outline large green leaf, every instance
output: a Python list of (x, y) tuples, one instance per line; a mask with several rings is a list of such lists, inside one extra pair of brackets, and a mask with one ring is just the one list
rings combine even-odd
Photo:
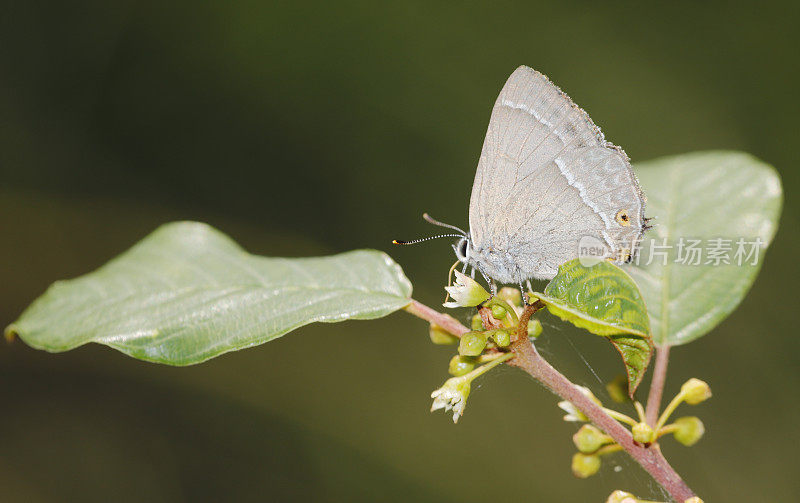
[(549, 311), (564, 320), (598, 335), (606, 336), (620, 353), (624, 362), (628, 378), (629, 389), (631, 396), (640, 383), (650, 360), (652, 346), (647, 309), (635, 282), (618, 267), (605, 260), (589, 267), (582, 265), (580, 259), (574, 259), (561, 265), (557, 274), (546, 287), (544, 293), (534, 293), (547, 307)]
[(56, 282), (6, 330), (6, 335), (16, 335), (33, 347), (55, 352), (68, 350), (90, 342), (105, 344), (139, 359), (174, 365), (193, 365), (226, 352), (262, 344), (308, 323), (379, 318), (401, 308), (410, 302), (411, 286), (400, 267), (382, 252), (363, 250), (327, 257), (294, 259), (261, 257), (248, 254), (226, 235), (204, 224), (189, 222), (178, 222), (162, 226), (132, 248), (96, 271), (76, 279)]
[[(626, 269), (639, 285), (649, 311), (654, 342), (663, 345), (677, 345), (689, 342), (707, 333), (736, 308), (743, 298), (757, 275), (764, 257), (765, 250), (776, 230), (782, 202), (781, 180), (773, 168), (749, 155), (735, 152), (711, 151), (675, 156), (638, 164), (635, 168), (648, 199), (647, 216), (655, 217), (653, 228), (646, 235), (636, 263)], [(688, 258), (690, 240), (700, 240), (700, 265), (683, 264), (680, 260)], [(759, 256), (754, 264), (736, 255), (740, 247), (746, 252), (756, 249)], [(716, 260), (708, 254), (715, 247), (721, 255), (728, 255), (729, 264), (713, 264)], [(751, 245), (758, 240), (762, 242), (760, 247)]]

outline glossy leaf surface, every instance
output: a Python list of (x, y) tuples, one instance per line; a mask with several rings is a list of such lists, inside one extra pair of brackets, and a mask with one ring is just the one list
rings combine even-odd
[(772, 167), (747, 154), (735, 152), (713, 151), (694, 153), (655, 160), (637, 165), (636, 171), (648, 199), (646, 214), (654, 219), (652, 229), (647, 232), (636, 262), (625, 268), (639, 286), (649, 311), (653, 338), (656, 344), (677, 345), (689, 342), (709, 332), (738, 306), (754, 281), (764, 259), (765, 251), (777, 228), (782, 202), (781, 179)]
[(564, 320), (598, 335), (606, 336), (620, 353), (625, 365), (631, 394), (636, 390), (649, 363), (652, 349), (648, 316), (644, 301), (635, 283), (622, 269), (607, 261), (602, 261), (586, 268), (577, 258), (561, 265), (557, 274), (546, 287), (544, 294), (534, 293), (546, 305), (549, 311)]
[(410, 301), (411, 285), (398, 265), (382, 252), (362, 250), (326, 257), (290, 259), (255, 256), (246, 252), (227, 236), (204, 223), (178, 222), (162, 226), (126, 252), (90, 274), (71, 280), (56, 282), (6, 330), (6, 335), (16, 335), (33, 347), (55, 352), (64, 351), (92, 342), (108, 345), (138, 359), (174, 365), (186, 365), (198, 363), (221, 354), (267, 342), (307, 323), (379, 318), (403, 307)]

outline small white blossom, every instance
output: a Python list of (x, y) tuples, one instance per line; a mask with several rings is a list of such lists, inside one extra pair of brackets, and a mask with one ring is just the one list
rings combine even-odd
[[(565, 411), (567, 413), (563, 418), (564, 421), (573, 422), (585, 422), (589, 419), (569, 401), (562, 401), (558, 403), (558, 407)], [(583, 394), (599, 404), (601, 404), (588, 388), (581, 386), (576, 386)]]
[(490, 298), (489, 294), (478, 282), (461, 272), (455, 271), (456, 281), (454, 285), (444, 288), (453, 299), (453, 301), (444, 303), (443, 306), (448, 308), (461, 307), (471, 307), (476, 306)]
[(468, 375), (458, 377), (454, 377), (447, 380), (442, 387), (434, 391), (431, 395), (434, 400), (431, 409), (433, 411), (444, 408), (447, 411), (453, 410), (453, 420), (455, 424), (463, 413), (470, 390), (472, 377)]
[(584, 422), (589, 419), (575, 407), (571, 402), (566, 401), (562, 401), (558, 403), (558, 407), (565, 411), (567, 414), (563, 418), (564, 421), (571, 422)]

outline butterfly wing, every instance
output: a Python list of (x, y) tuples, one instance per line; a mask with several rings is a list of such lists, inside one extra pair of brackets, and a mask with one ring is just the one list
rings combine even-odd
[(588, 237), (606, 246), (606, 256), (618, 260), (629, 259), (644, 230), (644, 197), (625, 153), (619, 148), (605, 141), (603, 134), (584, 111), (543, 75), (530, 68), (521, 66), (510, 76), (495, 103), (474, 182), (469, 211), (472, 245), (477, 260), (488, 275), (503, 282), (520, 281), (529, 278), (551, 278), (556, 274), (558, 265), (577, 256), (579, 243)]

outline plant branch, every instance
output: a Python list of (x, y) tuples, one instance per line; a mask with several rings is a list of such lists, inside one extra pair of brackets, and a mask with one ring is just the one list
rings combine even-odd
[(660, 484), (667, 490), (674, 499), (681, 502), (695, 495), (669, 464), (656, 444), (646, 447), (634, 442), (630, 431), (603, 411), (602, 407), (585, 395), (563, 375), (548, 363), (529, 342), (520, 341), (513, 349), (517, 357), (507, 363), (520, 368), (541, 382), (552, 391), (577, 407), (597, 426), (610, 436), (638, 462)]
[(470, 331), (470, 330), (453, 317), (439, 312), (417, 301), (412, 299), (410, 303), (403, 309), (411, 314), (438, 326), (455, 336), (460, 337), (464, 334)]
[[(576, 386), (544, 359), (526, 337), (518, 337), (511, 347), (515, 357), (506, 363), (521, 369), (536, 379), (557, 395), (570, 402), (583, 412), (592, 422), (610, 436), (660, 484), (677, 501), (682, 502), (695, 495), (669, 464), (662, 454), (657, 443), (646, 447), (634, 442), (630, 431), (606, 413), (603, 408), (581, 392)], [(413, 300), (405, 310), (458, 336), (462, 335), (469, 330), (451, 317), (436, 311)], [(527, 334), (527, 322), (539, 306), (527, 306), (521, 320), (518, 334)]]
[(647, 423), (652, 427), (654, 427), (658, 418), (666, 378), (670, 349), (670, 345), (656, 345), (656, 357), (646, 408), (646, 415)]

